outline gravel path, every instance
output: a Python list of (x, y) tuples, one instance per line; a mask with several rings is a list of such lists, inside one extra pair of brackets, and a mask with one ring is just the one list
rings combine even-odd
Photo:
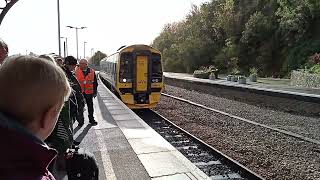
[[(156, 110), (156, 111), (203, 140), (264, 177), (268, 179), (320, 179), (320, 147), (313, 144), (298, 140), (294, 138), (272, 131), (246, 123), (200, 108), (178, 101), (163, 96)], [(319, 138), (317, 130), (319, 119), (292, 115), (286, 113), (263, 109), (250, 105), (208, 95), (182, 89), (170, 86), (166, 86), (166, 93), (181, 97), (225, 111), (262, 123), (268, 123), (269, 125), (284, 126), (290, 130), (298, 133), (302, 130), (313, 138)], [(299, 125), (290, 121), (299, 122)], [(309, 121), (307, 122), (300, 122), (301, 121)]]

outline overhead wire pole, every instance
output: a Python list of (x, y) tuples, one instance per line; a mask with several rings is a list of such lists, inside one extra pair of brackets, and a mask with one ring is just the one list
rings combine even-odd
[[(64, 53), (64, 57), (66, 57), (66, 52), (67, 44), (66, 40), (64, 42), (63, 40), (64, 48), (63, 46)], [(67, 39), (67, 37), (60, 37), (61, 39)]]
[(66, 36), (66, 47), (65, 52), (66, 50), (66, 56), (68, 56), (68, 38)]
[(64, 47), (63, 46), (64, 53), (64, 57), (68, 56), (67, 53), (67, 37), (60, 37), (61, 39), (65, 39), (65, 41), (63, 41)]
[(87, 42), (85, 40), (84, 42), (84, 59), (85, 57), (85, 47)]
[(79, 59), (78, 52), (78, 28), (74, 28), (76, 29), (76, 47), (77, 55), (77, 59)]
[(64, 47), (63, 45), (64, 53), (64, 59), (66, 56), (66, 42), (64, 40)]
[(67, 26), (68, 28), (72, 28), (76, 29), (76, 45), (77, 55), (77, 59), (79, 59), (78, 46), (78, 29), (84, 29), (88, 27), (86, 27), (82, 26), (84, 27), (79, 27)]
[(60, 32), (60, 5), (59, 0), (57, 0), (57, 6), (58, 20), (58, 37), (59, 51), (59, 56), (61, 56), (61, 47)]

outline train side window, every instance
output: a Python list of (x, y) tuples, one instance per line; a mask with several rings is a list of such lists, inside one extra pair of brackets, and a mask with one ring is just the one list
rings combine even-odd
[(132, 53), (122, 53), (120, 59), (120, 65), (119, 74), (120, 82), (128, 82), (128, 83), (132, 82), (132, 68), (131, 68), (133, 57), (132, 58)]

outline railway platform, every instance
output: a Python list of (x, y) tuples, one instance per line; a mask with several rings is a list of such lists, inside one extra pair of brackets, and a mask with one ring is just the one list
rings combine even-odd
[(248, 82), (247, 84), (240, 84), (237, 82), (231, 82), (224, 79), (219, 79), (215, 80), (195, 78), (188, 74), (178, 73), (164, 73), (164, 80), (166, 85), (170, 85), (201, 92), (224, 98), (243, 102), (248, 104), (252, 104), (276, 110), (298, 114), (302, 114), (319, 117), (320, 113), (319, 105), (320, 103), (320, 89), (314, 89), (294, 87), (287, 85), (281, 85), (281, 82), (277, 85), (273, 85), (259, 82), (257, 83)]
[[(193, 180), (208, 179), (208, 176), (199, 169), (193, 164), (168, 142), (164, 139), (128, 108), (107, 89), (99, 79), (98, 94), (94, 101), (94, 116), (99, 125), (95, 126), (89, 126), (86, 111), (85, 114), (85, 125), (81, 127), (77, 127), (77, 123), (74, 123), (75, 139), (81, 142), (79, 146), (94, 154), (99, 166), (99, 180), (130, 179), (142, 180), (146, 179), (161, 180), (165, 179), (172, 180)], [(67, 179), (65, 172), (54, 172), (58, 175), (57, 179)]]
[(289, 85), (279, 83), (277, 84), (270, 84), (258, 82), (253, 82), (247, 81), (247, 84), (240, 84), (236, 82), (227, 81), (225, 77), (220, 77), (222, 78), (214, 80), (206, 79), (195, 78), (190, 74), (182, 73), (178, 73), (164, 72), (164, 76), (168, 78), (183, 79), (192, 81), (196, 81), (200, 82), (213, 84), (226, 86), (237, 87), (256, 90), (261, 90), (266, 91), (283, 93), (295, 95), (307, 96), (320, 98), (320, 89), (316, 89), (300, 87), (289, 86)]

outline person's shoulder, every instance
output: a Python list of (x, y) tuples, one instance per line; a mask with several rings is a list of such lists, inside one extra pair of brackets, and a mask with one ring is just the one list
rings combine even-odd
[(64, 74), (69, 74), (70, 70), (69, 72), (68, 69), (64, 66), (60, 68), (62, 68), (62, 70), (66, 73)]
[(94, 73), (95, 76), (95, 70), (91, 68), (88, 68), (88, 70), (90, 73)]

